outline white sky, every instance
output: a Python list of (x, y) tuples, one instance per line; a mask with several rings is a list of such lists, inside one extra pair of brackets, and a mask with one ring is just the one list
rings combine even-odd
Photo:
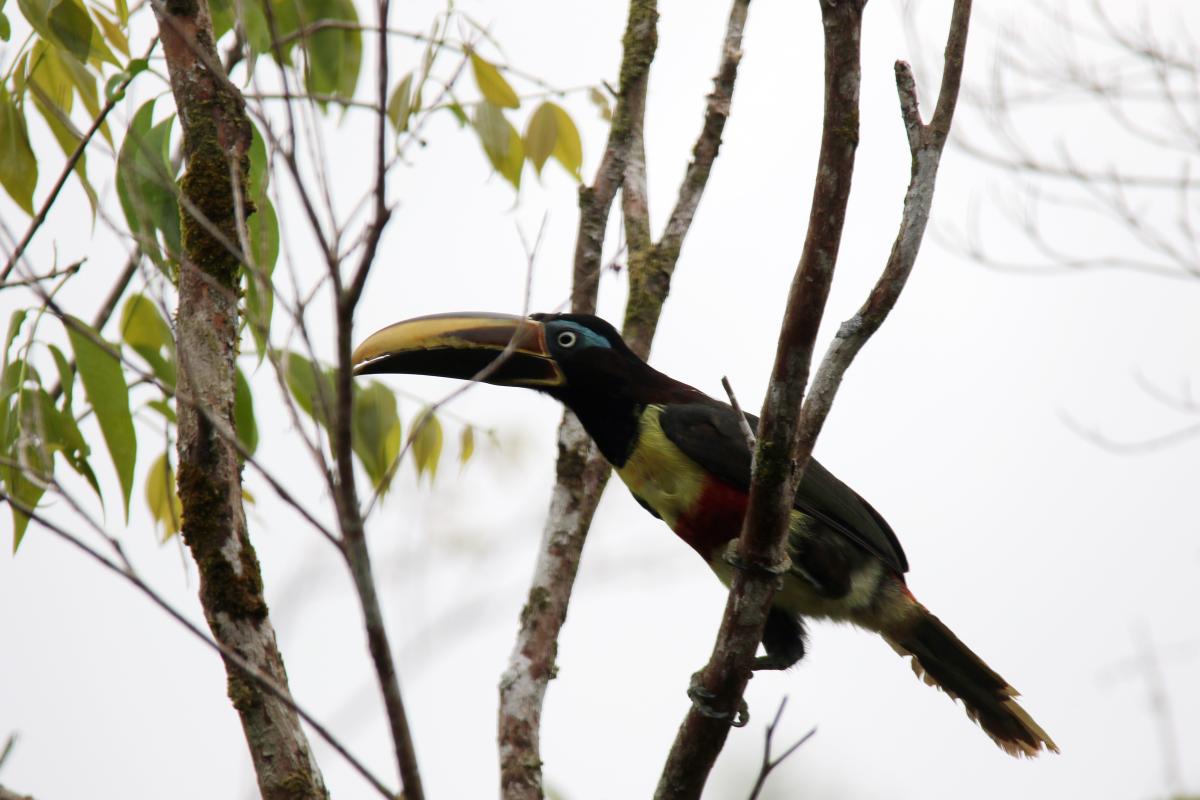
[[(1136, 668), (1141, 628), (1158, 647), (1187, 788), (1200, 791), (1200, 688), (1194, 680), (1200, 643), (1195, 441), (1148, 455), (1114, 456), (1066, 429), (1062, 413), (1123, 440), (1166, 431), (1179, 422), (1135, 386), (1137, 370), (1170, 387), (1195, 376), (1197, 285), (1114, 271), (1023, 278), (984, 269), (928, 240), (904, 298), (847, 376), (817, 454), (885, 514), (906, 546), (912, 591), (1024, 695), (1024, 705), (1062, 747), (1063, 755), (1019, 762), (1005, 756), (947, 699), (914, 679), (905, 663), (872, 634), (815, 624), (808, 658), (790, 673), (757, 675), (748, 694), (752, 724), (732, 734), (706, 796), (744, 798), (756, 772), (764, 727), (784, 694), (791, 698), (778, 740), (784, 745), (816, 725), (819, 733), (769, 780), (775, 798), (1162, 798), (1167, 790), (1147, 683)], [(16, 558), (0, 557), (0, 735), (21, 735), (0, 782), (38, 797), (242, 797), (252, 793), (250, 765), (217, 658), (147, 601), (45, 532), (32, 528)], [(429, 796), (486, 797), (496, 792), (495, 686), (509, 652), (549, 497), (559, 406), (531, 393), (483, 386), (457, 400), (452, 413), (499, 432), (502, 448), (485, 447), (461, 474), (455, 466), (457, 423), (447, 418), (447, 456), (435, 485), (417, 484), (408, 466), (369, 533)], [(758, 407), (773, 358), (774, 338), (804, 233), (820, 119), (820, 46), (817, 4), (761, 0), (751, 7), (744, 59), (723, 149), (679, 265), (651, 362), (714, 395), (726, 373), (746, 406)], [(687, 677), (708, 658), (725, 595), (704, 565), (614, 482), (593, 526), (547, 701), (542, 748), (548, 782), (570, 800), (649, 796), (686, 705)], [(540, 185), (529, 170), (519, 199), (490, 171), (473, 135), (446, 119), (430, 125), (427, 146), (391, 184), (399, 205), (358, 318), (359, 337), (402, 317), (448, 310), (520, 311), (525, 261), (516, 227), (532, 237), (545, 213), (549, 225), (533, 278), (533, 310), (556, 310), (566, 298), (575, 225), (574, 185), (552, 164)], [(379, 773), (393, 781), (390, 748), (351, 587), (339, 558), (248, 470), (253, 533), (294, 694)], [(909, 161), (893, 88), (892, 60), (909, 56), (896, 5), (878, 0), (867, 11), (859, 166), (825, 333), (856, 308), (884, 262), (898, 221)], [(652, 218), (659, 226), (671, 208), (716, 66), (727, 3), (665, 0), (648, 103), (647, 137)], [(489, 23), (515, 65), (565, 87), (615, 80), (624, 4), (460, 2), (459, 8)], [(90, 258), (63, 303), (88, 317), (124, 255), (102, 224), (92, 240), (80, 235), (87, 204), (73, 187), (37, 239), (36, 264)], [(327, 519), (331, 510), (264, 369), (254, 376), (263, 458)], [(123, 539), (138, 567), (165, 596), (199, 621), (194, 572), (175, 545), (158, 546), (140, 501), (142, 474), (154, 454), (141, 453), (134, 516)], [(943, 163), (933, 226), (963, 228), (971, 204), (1009, 185), (950, 148)], [(338, 208), (348, 209), (368, 180), (368, 118), (353, 114), (326, 129)], [(583, 130), (586, 176), (592, 176), (606, 131), (584, 96), (564, 100)], [(297, 271), (312, 276), (319, 267), (291, 198), (279, 204)], [(373, 791), (318, 742), (320, 762), (335, 797), (371, 798)], [(990, 71), (996, 28), (976, 26), (967, 71), (978, 82)], [(929, 3), (926, 63), (935, 63), (949, 3)], [(605, 275), (600, 313), (619, 319), (626, 279)], [(395, 25), (422, 30), (436, 4), (398, 3)], [(453, 384), (404, 376), (387, 383), (435, 399)], [(112, 213), (120, 214), (103, 157), (93, 157), (92, 173)], [(1062, 232), (1073, 242), (1106, 240), (1094, 220)], [(44, 140), (41, 198), (61, 159)], [(319, 351), (330, 353), (327, 320), (314, 321)], [(0, 213), (17, 230), (26, 222), (4, 197)], [(94, 465), (111, 487), (106, 455), (97, 443)], [(18, 296), (2, 292), (0, 314), (6, 319)], [(112, 500), (108, 526), (122, 528), (119, 501)], [(419, 404), (401, 398), (406, 424)], [(416, 60), (418, 50), (400, 47), (396, 58)], [(1035, 19), (1015, 2), (1014, 20)]]

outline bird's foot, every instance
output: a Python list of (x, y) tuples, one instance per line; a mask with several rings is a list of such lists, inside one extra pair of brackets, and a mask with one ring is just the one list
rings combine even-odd
[(697, 711), (705, 717), (729, 721), (730, 726), (738, 728), (743, 727), (749, 722), (750, 717), (747, 705), (743, 697), (739, 699), (738, 708), (733, 712), (717, 710), (710, 703), (717, 695), (703, 686), (700, 682), (700, 672), (696, 672), (692, 677), (687, 693)]
[(797, 659), (790, 654), (782, 654), (778, 653), (774, 654), (769, 653), (766, 655), (756, 657), (751, 667), (752, 671), (780, 671), (787, 670), (796, 663)]

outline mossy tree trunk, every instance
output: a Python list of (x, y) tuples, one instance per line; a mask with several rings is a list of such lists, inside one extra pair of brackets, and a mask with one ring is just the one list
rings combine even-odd
[[(199, 567), (201, 603), (214, 637), (225, 649), (235, 651), (258, 675), (251, 675), (227, 658), (228, 693), (241, 719), (263, 799), (328, 798), (328, 794), (294, 707), (279, 697), (287, 693), (286, 674), (264, 598), (260, 567), (248, 536), (237, 449), (229, 434), (233, 429), (235, 358), (238, 347), (238, 210), (243, 204), (251, 131), (241, 95), (223, 73), (214, 43), (210, 13), (205, 0), (152, 0), (183, 134), (186, 171), (181, 183), (182, 233), (177, 322), (179, 495), (183, 511), (181, 532)], [(283, 692), (268, 691), (264, 679)]]

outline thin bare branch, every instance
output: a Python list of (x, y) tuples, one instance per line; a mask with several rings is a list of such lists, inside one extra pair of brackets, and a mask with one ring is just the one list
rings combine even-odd
[(817, 732), (815, 727), (811, 729), (776, 758), (772, 758), (771, 754), (774, 736), (785, 710), (788, 698), (784, 696), (771, 723), (766, 728), (765, 732), (763, 753), (758, 776), (750, 794), (748, 800), (757, 800), (771, 772), (805, 744)]

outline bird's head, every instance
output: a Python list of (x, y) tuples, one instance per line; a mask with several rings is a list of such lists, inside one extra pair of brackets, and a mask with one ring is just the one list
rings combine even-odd
[(569, 314), (535, 314), (527, 318), (489, 313), (451, 313), (420, 317), (396, 323), (371, 335), (356, 348), (352, 357), (356, 374), (391, 373), (425, 374), (541, 390), (574, 407), (576, 398), (625, 397), (649, 390), (665, 379), (629, 349), (613, 326), (597, 316)]

